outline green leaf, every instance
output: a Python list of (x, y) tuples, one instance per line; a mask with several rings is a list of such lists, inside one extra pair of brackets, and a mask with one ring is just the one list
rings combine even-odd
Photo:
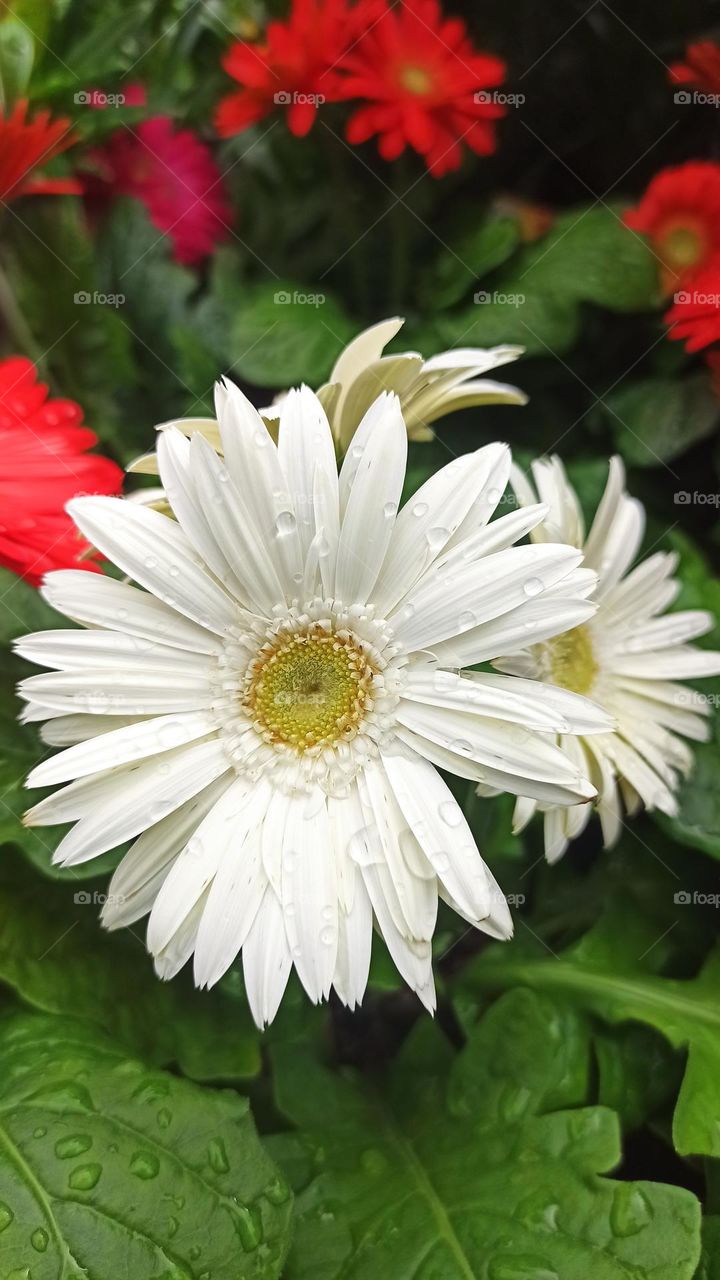
[(700, 373), (683, 379), (649, 378), (620, 387), (605, 398), (604, 407), (618, 448), (629, 465), (651, 467), (667, 461), (685, 452), (689, 447), (713, 432), (720, 418), (720, 403), (707, 374)]
[(78, 1016), (106, 1030), (134, 1051), (159, 1064), (177, 1063), (188, 1076), (204, 1080), (240, 1079), (254, 1076), (260, 1068), (258, 1035), (245, 1005), (218, 991), (201, 993), (193, 988), (188, 973), (165, 984), (154, 976), (139, 925), (110, 935), (101, 928), (98, 916), (107, 888), (42, 880), (8, 850), (0, 863), (0, 976), (24, 1001), (46, 1012)]
[(325, 1070), (297, 1047), (274, 1051), (278, 1103), (300, 1132), (274, 1140), (270, 1147), (296, 1185), (304, 1188), (298, 1198), (296, 1231), (285, 1280), (362, 1280), (406, 1276), (431, 1280), (531, 1280), (642, 1280), (690, 1280), (699, 1256), (699, 1205), (688, 1191), (654, 1182), (615, 1182), (604, 1176), (621, 1158), (617, 1119), (609, 1109), (579, 1105), (587, 1092), (588, 1066), (584, 1040), (571, 1013), (526, 991), (515, 991), (496, 1002), (472, 1033), (464, 1051), (455, 1059), (437, 1030), (425, 1021), (411, 1034), (385, 1083), (375, 1085)]
[(234, 358), (234, 373), (256, 385), (271, 388), (284, 388), (302, 381), (315, 386), (326, 380), (339, 353), (354, 335), (357, 328), (333, 297), (310, 287), (276, 280), (273, 285), (257, 285), (244, 289), (233, 314), (232, 335)]
[[(652, 970), (666, 957), (662, 944), (671, 931), (655, 919), (643, 917), (636, 902), (613, 902), (587, 933), (558, 956), (531, 940), (491, 947), (460, 975), (459, 987), (478, 992), (522, 984), (564, 1000), (615, 1025), (633, 1020), (657, 1029), (675, 1049), (688, 1049), (688, 1060), (673, 1119), (673, 1142), (679, 1153), (720, 1156), (720, 946), (711, 952), (698, 976), (687, 979), (664, 977)], [(676, 881), (674, 900), (676, 910), (691, 909), (693, 894)]]
[(412, 340), (418, 349), (428, 351), (456, 345), (467, 346), (488, 346), (506, 343), (523, 345), (528, 355), (545, 355), (565, 352), (575, 343), (579, 330), (579, 313), (574, 303), (563, 298), (557, 298), (538, 290), (526, 283), (520, 283), (479, 290), (477, 295), (481, 300), (458, 312), (437, 317), (431, 326), (431, 332), (418, 339), (412, 329)]
[(618, 312), (652, 309), (658, 301), (657, 266), (655, 258), (646, 242), (624, 225), (618, 213), (610, 207), (598, 205), (571, 211), (558, 217), (548, 235), (526, 248), (514, 262), (511, 283), (517, 287), (580, 302), (588, 302)]
[(515, 219), (507, 217), (489, 219), (472, 228), (452, 245), (442, 249), (430, 266), (421, 272), (418, 282), (418, 297), (421, 305), (431, 312), (459, 303), (478, 283), (483, 276), (505, 262), (515, 250), (519, 241), (519, 228)]
[(205, 1089), (128, 1058), (123, 1049), (105, 1036), (73, 1020), (21, 1014), (0, 1025), (0, 1280), (32, 1276), (32, 1280), (81, 1279), (190, 1280), (203, 1274), (215, 1280), (272, 1280), (280, 1275), (288, 1241), (291, 1191), (258, 1140), (247, 1100), (232, 1092)]
[(0, 107), (7, 114), (17, 100), (25, 95), (30, 77), (34, 59), (34, 42), (32, 34), (25, 23), (11, 16), (0, 22)]
[(710, 1214), (703, 1219), (702, 1230), (702, 1257), (697, 1273), (697, 1280), (720, 1280), (720, 1216)]

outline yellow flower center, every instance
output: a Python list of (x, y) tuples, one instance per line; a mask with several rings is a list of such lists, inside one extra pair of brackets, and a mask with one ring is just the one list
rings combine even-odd
[(412, 93), (420, 96), (429, 92), (432, 87), (432, 79), (429, 73), (425, 69), (415, 66), (404, 66), (400, 72), (400, 81), (403, 87)]
[(263, 648), (251, 671), (245, 702), (260, 731), (274, 742), (285, 743), (299, 752), (352, 737), (364, 716), (371, 694), (374, 671), (367, 657), (348, 633), (329, 634), (319, 629), (311, 632), (280, 636), (276, 643)]
[(661, 241), (661, 250), (669, 265), (680, 271), (696, 264), (703, 255), (703, 245), (701, 237), (692, 227), (676, 226)]
[(549, 641), (550, 657), (550, 676), (552, 683), (579, 694), (589, 693), (598, 670), (594, 656), (590, 634), (586, 626), (579, 626)]

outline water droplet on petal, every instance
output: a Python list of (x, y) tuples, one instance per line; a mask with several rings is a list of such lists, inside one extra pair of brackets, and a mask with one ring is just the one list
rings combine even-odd
[(527, 580), (523, 588), (525, 594), (531, 598), (537, 596), (543, 589), (543, 583), (539, 578), (534, 577)]
[(278, 514), (275, 523), (275, 532), (278, 537), (287, 537), (295, 531), (296, 527), (296, 519), (294, 514), (290, 511), (283, 511)]
[(394, 518), (397, 512), (397, 504), (388, 501), (383, 508), (383, 515), (387, 520)]
[(444, 546), (450, 535), (449, 531), (446, 527), (437, 526), (429, 529), (426, 535), (427, 541), (431, 551), (437, 552)]
[(411, 506), (411, 514), (417, 518), (422, 518), (427, 514), (429, 507), (426, 502), (418, 501)]
[(463, 819), (462, 808), (453, 800), (448, 800), (443, 802), (439, 805), (438, 812), (439, 816), (444, 823), (451, 827), (455, 828), (461, 826)]

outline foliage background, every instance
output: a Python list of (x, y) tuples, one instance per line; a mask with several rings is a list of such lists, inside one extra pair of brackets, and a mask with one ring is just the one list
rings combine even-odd
[[(187, 974), (166, 987), (155, 980), (137, 927), (113, 937), (100, 933), (97, 904), (117, 855), (65, 872), (51, 867), (52, 835), (22, 830), (23, 776), (39, 754), (35, 732), (14, 727), (17, 663), (7, 656), (0, 706), (0, 1001), (0, 1280), (118, 1280), (233, 1280), (237, 1277), (375, 1280), (600, 1280), (720, 1277), (720, 1037), (718, 733), (701, 748), (676, 821), (640, 819), (611, 854), (602, 853), (594, 825), (554, 870), (541, 864), (539, 832), (512, 838), (506, 801), (478, 801), (462, 783), (456, 788), (482, 850), (507, 892), (520, 895), (515, 942), (500, 947), (443, 915), (435, 941), (441, 1005), (434, 1025), (397, 981), (376, 940), (370, 992), (360, 1013), (314, 1009), (292, 988), (271, 1032), (254, 1031), (234, 969), (211, 995), (193, 991)], [(24, 82), (31, 100), (75, 119), (83, 148), (144, 114), (82, 110), (73, 95), (98, 86), (109, 93), (141, 78), (152, 110), (194, 127), (212, 145), (235, 209), (234, 232), (203, 271), (179, 267), (138, 204), (119, 201), (101, 222), (90, 223), (79, 199), (35, 200), (4, 208), (0, 256), (3, 350), (31, 354), (58, 393), (78, 399), (107, 451), (124, 463), (151, 445), (154, 422), (211, 411), (211, 383), (225, 371), (260, 405), (291, 381), (322, 382), (343, 344), (362, 327), (397, 311), (408, 318), (397, 349), (521, 343), (528, 353), (511, 375), (531, 396), (530, 408), (469, 411), (444, 422), (433, 444), (411, 446), (410, 491), (450, 456), (502, 437), (522, 456), (557, 448), (591, 511), (603, 486), (608, 453), (619, 450), (649, 514), (647, 546), (678, 549), (684, 586), (678, 606), (720, 609), (717, 560), (718, 400), (704, 365), (666, 340), (654, 257), (618, 216), (663, 165), (718, 155), (717, 111), (674, 104), (666, 66), (719, 21), (716, 4), (630, 0), (460, 5), (478, 44), (508, 60), (508, 89), (525, 97), (500, 125), (497, 155), (435, 182), (413, 158), (391, 166), (343, 142), (340, 109), (329, 108), (306, 141), (291, 138), (278, 116), (221, 145), (208, 122), (226, 83), (218, 59), (236, 31), (252, 32), (268, 16), (260, 6), (225, 0), (17, 0), (0, 6), (0, 81), (5, 101)], [(2, 640), (59, 621), (27, 585), (2, 577)], [(550, 208), (555, 222), (542, 238), (523, 244), (514, 199)], [(118, 308), (74, 301), (93, 291), (125, 296)], [(277, 293), (325, 295), (322, 305), (276, 302)]]

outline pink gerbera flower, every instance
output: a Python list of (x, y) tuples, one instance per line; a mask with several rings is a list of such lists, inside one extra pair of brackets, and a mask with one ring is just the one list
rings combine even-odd
[(170, 118), (159, 115), (135, 126), (118, 129), (93, 155), (98, 171), (86, 184), (88, 195), (105, 199), (111, 195), (131, 196), (144, 204), (154, 225), (171, 239), (175, 258), (183, 264), (196, 264), (212, 253), (217, 243), (227, 235), (232, 216), (220, 173), (208, 147), (189, 129), (176, 130)]

